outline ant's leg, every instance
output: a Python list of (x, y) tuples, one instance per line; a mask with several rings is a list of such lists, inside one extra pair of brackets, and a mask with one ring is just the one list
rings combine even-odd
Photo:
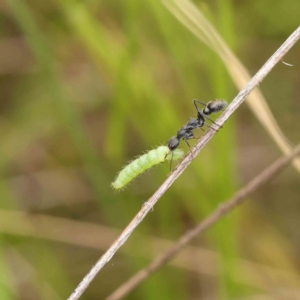
[(223, 126), (218, 124), (215, 122), (202, 112), (200, 111), (197, 112), (202, 116), (202, 117), (207, 119), (217, 126), (221, 127), (222, 129), (223, 127)]
[(172, 154), (170, 164), (170, 172), (172, 172), (172, 167), (173, 155), (173, 151), (171, 151)]
[(198, 113), (202, 114), (201, 110), (198, 108), (200, 107), (198, 107), (196, 102), (198, 102), (205, 106), (206, 106), (206, 103), (200, 101), (196, 99), (193, 99), (193, 102), (196, 109)]
[[(204, 124), (208, 127), (212, 129), (217, 132), (218, 132), (218, 129), (213, 128), (212, 126), (205, 122)], [(217, 124), (216, 123), (216, 125), (217, 125)]]
[(206, 106), (206, 103), (204, 103), (196, 99), (193, 100), (193, 101), (197, 111), (202, 117), (207, 119), (211, 121), (214, 124), (222, 128), (222, 126), (216, 123), (205, 114), (199, 109), (196, 103), (197, 102), (201, 103), (202, 105)]
[[(192, 149), (190, 145), (187, 141), (186, 139), (184, 140), (188, 146), (190, 150), (189, 153), (191, 154), (192, 158), (193, 159), (194, 159), (193, 152), (192, 154)], [(198, 139), (194, 137), (192, 138), (188, 138), (191, 139)]]
[(191, 157), (192, 155), (191, 159), (184, 163), (182, 164), (185, 165), (191, 162), (194, 158), (193, 153), (191, 153)]
[[(188, 161), (189, 162), (184, 163), (184, 165), (192, 161), (194, 158), (193, 154), (191, 150), (192, 150), (188, 142), (186, 141), (188, 140), (183, 140), (186, 142), (190, 149), (190, 153), (192, 158)], [(191, 139), (198, 139), (201, 137), (194, 137), (192, 138), (188, 138)]]
[(196, 99), (193, 99), (193, 102), (195, 106), (197, 111), (199, 111), (199, 109), (196, 103), (197, 102), (205, 106), (208, 104), (203, 102), (202, 102)]
[(184, 139), (185, 142), (188, 146), (191, 151), (191, 149), (190, 144), (188, 143), (186, 139)]
[[(170, 167), (170, 171), (172, 171), (172, 168), (171, 170), (173, 155), (171, 160)], [(190, 161), (189, 159), (189, 162), (192, 161), (193, 159), (193, 156), (191, 152), (192, 158)], [(188, 142), (187, 144), (189, 145)], [(175, 170), (177, 167), (176, 165), (176, 167)], [(187, 164), (186, 162), (185, 164)], [(180, 164), (180, 163), (179, 162), (179, 164)]]
[[(189, 143), (188, 144), (187, 139), (184, 139), (185, 143), (187, 144), (189, 148), (189, 152), (191, 153), (191, 147)], [(192, 139), (191, 137), (190, 139)]]
[(170, 152), (169, 152), (165, 155), (164, 159), (165, 161), (167, 157), (170, 153), (171, 152), (170, 168), (170, 171), (172, 171), (172, 166), (173, 156), (173, 152), (171, 149)]

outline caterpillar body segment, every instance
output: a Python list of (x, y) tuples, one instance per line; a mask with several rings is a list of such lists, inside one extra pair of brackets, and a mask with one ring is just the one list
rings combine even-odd
[(143, 155), (142, 155), (130, 163), (122, 170), (121, 170), (116, 179), (112, 184), (113, 189), (120, 189), (122, 188), (136, 177), (148, 169), (154, 166), (167, 160), (172, 160), (170, 159), (178, 160), (184, 156), (184, 152), (179, 149), (172, 151), (166, 146), (161, 146), (156, 149), (151, 150)]

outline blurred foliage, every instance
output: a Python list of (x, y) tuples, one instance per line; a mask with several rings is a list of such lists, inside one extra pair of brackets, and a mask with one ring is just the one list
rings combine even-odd
[[(125, 163), (145, 151), (167, 142), (195, 111), (191, 100), (195, 97), (204, 101), (220, 97), (230, 102), (237, 93), (217, 55), (202, 44), (170, 14), (160, 1), (77, 1), (73, 0), (35, 1), (10, 0), (0, 4), (0, 23), (0, 132), (1, 136), (0, 227), (0, 299), (66, 299), (82, 278), (115, 238), (117, 233), (109, 229), (123, 229), (169, 173), (168, 164), (162, 165), (141, 176), (124, 191), (117, 193), (111, 189), (110, 183)], [(240, 299), (247, 296), (268, 295), (269, 299), (287, 299), (283, 291), (299, 292), (299, 267), (300, 237), (299, 230), (300, 190), (298, 174), (291, 169), (252, 197), (258, 201), (249, 203), (220, 222), (194, 243), (195, 247), (213, 250), (214, 263), (199, 264), (199, 271), (191, 271), (187, 265), (164, 267), (130, 295), (128, 299)], [(136, 271), (144, 267), (161, 247), (161, 242), (149, 243), (152, 236), (174, 240), (232, 195), (235, 190), (258, 173), (281, 154), (246, 109), (242, 108), (226, 124), (170, 189), (121, 250), (103, 270), (84, 294), (82, 299), (103, 299)], [(195, 2), (253, 74), (299, 24), (299, 0), (291, 0), (275, 3), (271, 1), (216, 1)], [(276, 118), (291, 140), (298, 143), (299, 93), (299, 44), (284, 59), (295, 66), (278, 65), (269, 75), (261, 87)], [(267, 265), (288, 274), (249, 272), (254, 262), (261, 266)], [(54, 218), (40, 220), (40, 226), (30, 217), (37, 214)], [(89, 244), (90, 239), (103, 241), (98, 248)], [(66, 226), (67, 220), (81, 222)], [(88, 230), (83, 235), (82, 226), (87, 226)], [(16, 211), (28, 213), (20, 216)]]

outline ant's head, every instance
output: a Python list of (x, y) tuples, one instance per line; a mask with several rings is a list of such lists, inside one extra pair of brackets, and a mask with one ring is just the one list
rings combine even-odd
[(209, 101), (204, 109), (203, 108), (203, 112), (206, 116), (207, 115), (218, 112), (222, 110), (227, 106), (227, 102), (225, 100), (221, 100), (217, 99), (215, 100)]
[(172, 151), (176, 149), (179, 145), (180, 144), (180, 140), (175, 136), (171, 138), (168, 142), (168, 148)]

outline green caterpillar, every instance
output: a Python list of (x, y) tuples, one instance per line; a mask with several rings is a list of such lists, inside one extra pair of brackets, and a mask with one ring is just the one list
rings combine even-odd
[(120, 189), (130, 182), (136, 177), (145, 171), (153, 166), (163, 162), (166, 160), (172, 160), (170, 159), (178, 160), (184, 156), (184, 152), (179, 149), (172, 151), (166, 146), (161, 146), (156, 149), (151, 150), (143, 155), (139, 157), (130, 163), (122, 170), (121, 170), (116, 179), (112, 184), (113, 189)]

